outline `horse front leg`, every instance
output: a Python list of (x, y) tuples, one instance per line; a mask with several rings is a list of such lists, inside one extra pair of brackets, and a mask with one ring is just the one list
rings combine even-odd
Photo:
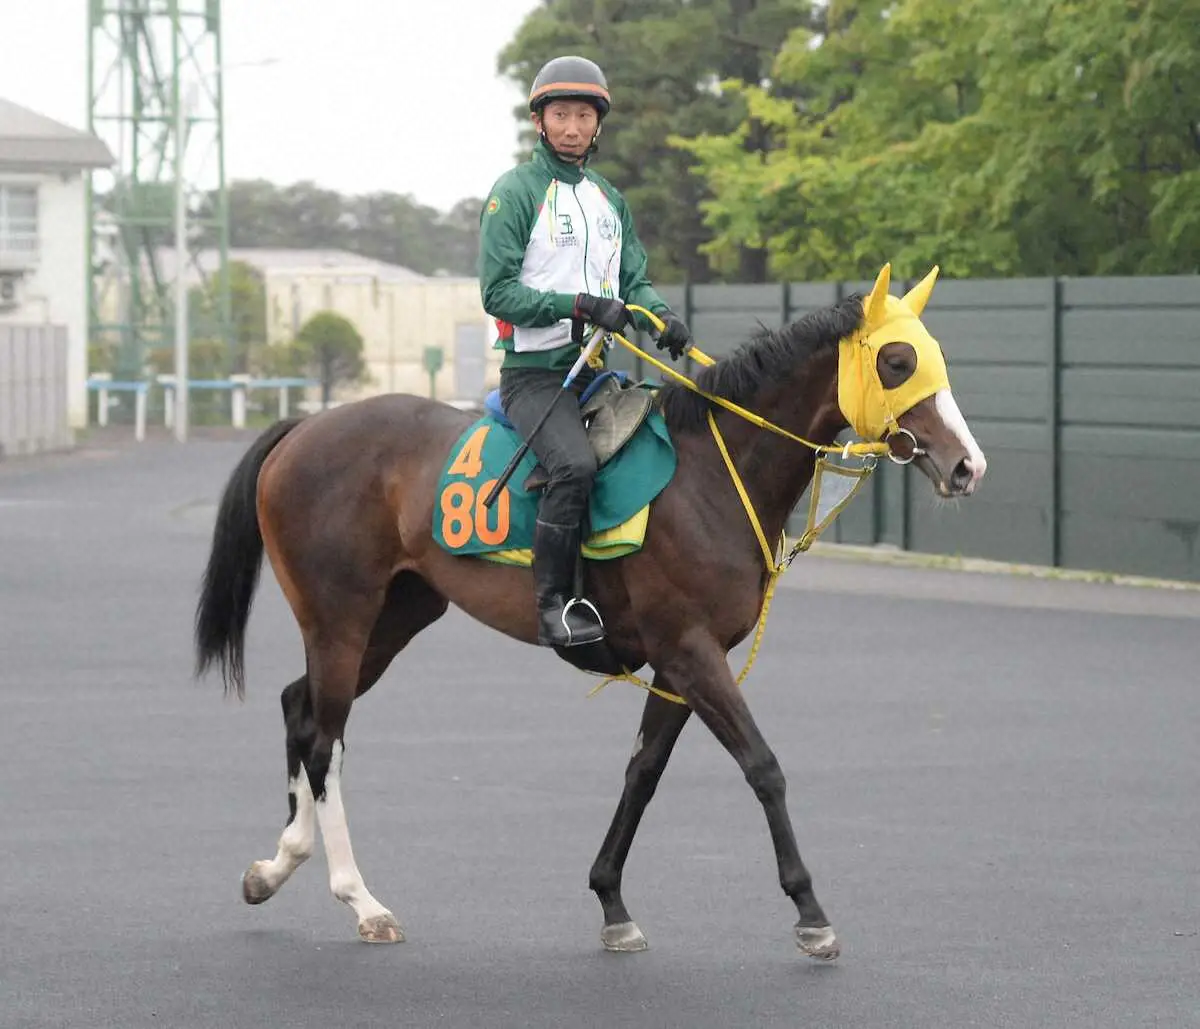
[[(646, 939), (629, 914), (622, 897), (621, 886), (623, 869), (629, 850), (646, 807), (653, 795), (675, 744), (690, 714), (687, 707), (649, 693), (633, 751), (626, 770), (624, 789), (609, 829), (590, 872), (589, 884), (602, 905), (605, 920), (600, 939), (605, 949), (614, 952), (635, 952), (647, 949)], [(663, 676), (656, 676), (655, 685), (664, 690), (673, 691)]]
[(726, 655), (713, 639), (696, 636), (686, 640), (664, 665), (669, 679), (678, 684), (680, 694), (736, 761), (764, 809), (776, 856), (780, 885), (796, 906), (799, 917), (795, 927), (795, 941), (802, 954), (830, 962), (840, 955), (840, 944), (814, 893), (810, 875), (801, 858), (786, 804), (786, 781), (779, 762), (754, 721), (728, 667)]

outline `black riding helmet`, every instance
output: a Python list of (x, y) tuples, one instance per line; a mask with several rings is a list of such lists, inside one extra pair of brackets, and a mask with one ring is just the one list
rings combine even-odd
[(600, 67), (591, 60), (577, 56), (561, 56), (546, 63), (538, 73), (530, 89), (529, 106), (531, 113), (539, 114), (546, 104), (555, 99), (576, 99), (590, 101), (596, 108), (601, 120), (609, 113), (611, 100), (605, 76)]

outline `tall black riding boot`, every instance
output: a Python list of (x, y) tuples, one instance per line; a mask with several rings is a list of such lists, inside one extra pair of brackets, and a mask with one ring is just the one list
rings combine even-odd
[(581, 527), (556, 525), (536, 520), (533, 544), (533, 567), (539, 623), (539, 644), (547, 646), (574, 646), (598, 642), (604, 638), (604, 627), (598, 611), (588, 600), (575, 596), (574, 586), (576, 563), (579, 559)]

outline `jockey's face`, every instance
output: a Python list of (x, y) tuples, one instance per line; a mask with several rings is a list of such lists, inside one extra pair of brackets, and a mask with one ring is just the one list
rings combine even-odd
[(540, 133), (544, 133), (549, 144), (558, 153), (578, 162), (584, 158), (599, 128), (599, 116), (596, 108), (589, 101), (568, 99), (550, 101), (542, 110), (541, 117), (533, 114), (533, 123)]

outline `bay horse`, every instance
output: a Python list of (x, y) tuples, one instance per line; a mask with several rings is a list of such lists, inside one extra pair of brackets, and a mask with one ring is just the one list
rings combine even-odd
[[(478, 621), (517, 640), (537, 644), (532, 573), (526, 568), (453, 555), (434, 541), (435, 491), (451, 449), (471, 422), (471, 415), (430, 399), (392, 393), (270, 426), (249, 448), (232, 473), (220, 500), (196, 617), (197, 676), (218, 662), (228, 689), (244, 695), (243, 640), (264, 551), (302, 632), (307, 671), (283, 689), (289, 812), (274, 858), (254, 862), (243, 876), (243, 899), (253, 905), (270, 899), (313, 851), (318, 824), (324, 841), (332, 894), (351, 908), (366, 942), (402, 941), (399, 921), (369, 891), (353, 857), (341, 791), (345, 730), (352, 703), (371, 688), (410, 640), (455, 605)], [(683, 698), (685, 705), (648, 693), (620, 799), (588, 879), (603, 909), (602, 945), (610, 951), (642, 951), (647, 942), (622, 900), (622, 872), (634, 835), (681, 732), (693, 711), (734, 758), (765, 812), (783, 890), (796, 906), (795, 942), (804, 954), (829, 961), (841, 950), (801, 858), (785, 802), (785, 777), (731, 674), (726, 655), (756, 627), (769, 580), (764, 553), (708, 427), (713, 414), (767, 539), (777, 539), (814, 473), (815, 451), (739, 417), (678, 385), (667, 385), (657, 396), (677, 452), (676, 475), (652, 503), (643, 547), (632, 555), (587, 565), (587, 593), (604, 613), (609, 647), (627, 669), (653, 668), (653, 686)], [(869, 296), (854, 295), (777, 330), (762, 330), (733, 354), (698, 373), (696, 385), (818, 445), (830, 445), (842, 430), (889, 423), (896, 437), (911, 440), (916, 462), (941, 496), (970, 495), (984, 474), (986, 463), (950, 392), (940, 349), (919, 319), (937, 270), (902, 298), (888, 295), (889, 269), (885, 267)], [(873, 419), (864, 396), (895, 399), (933, 365), (928, 394)]]

